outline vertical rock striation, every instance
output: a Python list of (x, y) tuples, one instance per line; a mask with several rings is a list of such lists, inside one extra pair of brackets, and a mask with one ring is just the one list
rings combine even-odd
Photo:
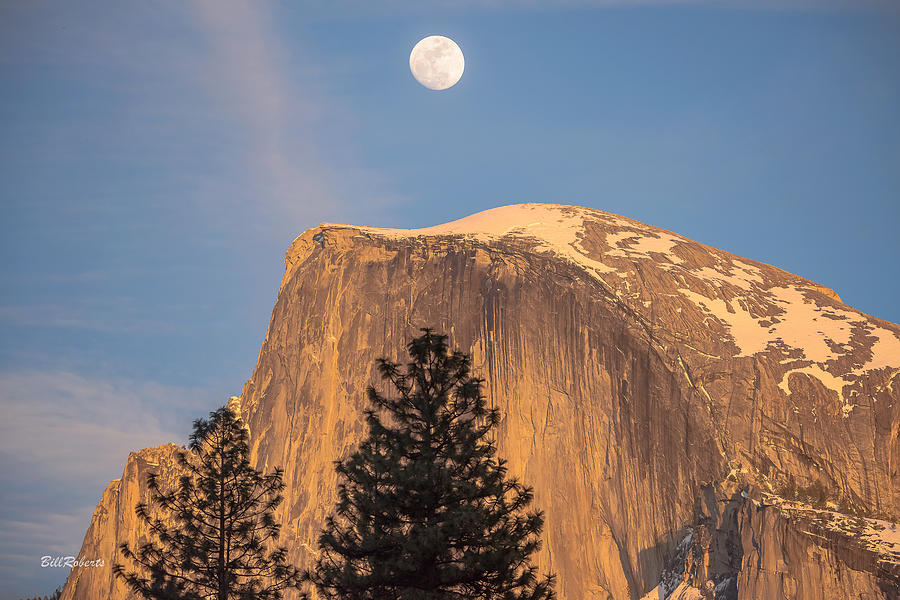
[[(364, 432), (365, 387), (374, 382), (373, 360), (380, 356), (403, 360), (403, 344), (426, 325), (450, 334), (451, 344), (473, 354), (475, 370), (487, 380), (487, 394), (504, 415), (496, 440), (511, 472), (535, 488), (536, 503), (547, 516), (539, 567), (557, 572), (560, 600), (657, 597), (778, 598), (896, 598), (900, 545), (889, 529), (900, 513), (900, 327), (846, 307), (832, 290), (773, 267), (747, 260), (641, 223), (599, 211), (558, 205), (518, 205), (491, 210), (448, 224), (416, 231), (322, 224), (297, 238), (287, 253), (285, 275), (255, 370), (238, 404), (251, 433), (253, 460), (261, 470), (283, 465), (287, 489), (280, 513), (282, 539), (297, 564), (310, 565), (322, 521), (334, 504), (337, 482), (332, 462), (350, 452)], [(115, 545), (140, 538), (132, 507), (144, 491), (145, 454), (169, 456), (165, 447), (131, 455), (122, 480), (105, 491), (84, 541), (84, 555), (110, 556)], [(64, 599), (123, 598), (107, 568), (72, 572)], [(825, 512), (839, 515), (819, 526)], [(841, 519), (852, 513), (856, 527)]]

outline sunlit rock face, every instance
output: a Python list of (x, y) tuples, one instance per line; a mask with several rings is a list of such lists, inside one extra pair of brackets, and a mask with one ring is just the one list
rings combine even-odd
[[(372, 361), (381, 356), (403, 361), (405, 343), (426, 325), (448, 334), (452, 345), (470, 353), (491, 400), (504, 416), (495, 438), (512, 474), (530, 484), (547, 519), (538, 567), (556, 572), (562, 600), (641, 598), (896, 598), (900, 577), (900, 534), (890, 528), (900, 514), (900, 327), (846, 307), (833, 291), (808, 280), (623, 217), (576, 207), (528, 204), (490, 210), (449, 224), (421, 230), (397, 230), (324, 224), (297, 237), (287, 253), (285, 275), (253, 376), (244, 387), (239, 406), (250, 430), (254, 461), (261, 470), (283, 465), (287, 490), (280, 511), (282, 538), (297, 565), (311, 565), (319, 529), (334, 503), (337, 482), (333, 461), (349, 454), (364, 433), (365, 387), (376, 382)], [(83, 556), (108, 555), (119, 542), (141, 537), (132, 506), (144, 493), (144, 475), (132, 456), (122, 479), (105, 492), (84, 542)], [(70, 577), (63, 598), (121, 598), (108, 569), (78, 569)], [(808, 505), (806, 491), (815, 488), (819, 504)]]
[(112, 576), (112, 568), (118, 555), (117, 551), (120, 544), (127, 542), (131, 548), (137, 548), (149, 540), (146, 529), (139, 523), (135, 514), (135, 508), (138, 503), (150, 504), (150, 491), (146, 485), (147, 475), (152, 472), (160, 472), (160, 484), (165, 487), (174, 485), (178, 478), (177, 455), (178, 447), (174, 443), (133, 452), (127, 458), (122, 478), (112, 481), (103, 492), (85, 536), (80, 557), (90, 560), (100, 559), (104, 561), (104, 567), (74, 568), (69, 576), (63, 591), (63, 598), (128, 598), (126, 586)]

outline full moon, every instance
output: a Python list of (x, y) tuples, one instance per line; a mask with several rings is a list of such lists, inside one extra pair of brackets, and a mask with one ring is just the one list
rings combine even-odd
[(411, 71), (416, 80), (424, 86), (432, 90), (445, 90), (458, 82), (464, 72), (464, 56), (458, 45), (452, 40), (446, 37), (434, 35), (424, 38), (417, 43), (412, 50), (409, 61)]

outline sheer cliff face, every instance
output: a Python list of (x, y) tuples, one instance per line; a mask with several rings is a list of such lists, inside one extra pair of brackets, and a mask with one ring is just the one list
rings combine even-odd
[[(363, 434), (364, 390), (375, 381), (372, 361), (380, 356), (403, 360), (403, 344), (426, 325), (450, 334), (451, 344), (471, 353), (492, 401), (505, 416), (497, 433), (500, 454), (509, 461), (510, 471), (532, 485), (546, 521), (539, 567), (556, 571), (561, 599), (665, 597), (679, 585), (683, 597), (711, 582), (718, 597), (820, 598), (859, 593), (891, 598), (900, 541), (876, 531), (869, 545), (853, 546), (854, 532), (837, 526), (834, 541), (797, 522), (790, 505), (769, 494), (818, 484), (840, 509), (896, 521), (900, 506), (900, 328), (844, 306), (834, 292), (810, 281), (625, 218), (593, 210), (551, 205), (522, 205), (490, 210), (450, 224), (421, 230), (392, 230), (324, 224), (297, 237), (287, 254), (285, 275), (257, 365), (240, 398), (258, 468), (284, 467), (287, 490), (281, 513), (284, 542), (299, 565), (309, 564), (322, 521), (333, 505), (337, 481), (332, 462), (350, 452)], [(138, 538), (132, 504), (143, 488), (139, 469), (133, 468), (104, 494), (85, 540), (84, 555), (108, 556), (119, 542)], [(115, 597), (107, 569), (79, 570), (70, 577), (64, 598)], [(812, 576), (839, 595), (816, 595), (789, 587)]]

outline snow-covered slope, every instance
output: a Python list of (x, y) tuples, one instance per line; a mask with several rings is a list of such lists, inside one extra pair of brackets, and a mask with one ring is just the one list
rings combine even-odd
[[(517, 239), (529, 242), (533, 252), (552, 253), (577, 265), (638, 313), (652, 320), (654, 304), (670, 304), (676, 312), (700, 313), (705, 324), (733, 343), (732, 356), (777, 355), (787, 367), (778, 385), (787, 394), (792, 374), (812, 376), (840, 397), (845, 414), (853, 409), (853, 397), (860, 392), (854, 385), (864, 372), (875, 369), (900, 369), (900, 328), (864, 314), (842, 304), (838, 295), (828, 288), (762, 263), (745, 259), (641, 222), (598, 210), (555, 204), (519, 204), (490, 209), (449, 223), (420, 229), (391, 229), (322, 223), (321, 229), (352, 228), (371, 236), (390, 238), (457, 238), (489, 244)], [(656, 280), (653, 285), (642, 285), (651, 269)], [(683, 334), (690, 336), (691, 327), (682, 327)]]

